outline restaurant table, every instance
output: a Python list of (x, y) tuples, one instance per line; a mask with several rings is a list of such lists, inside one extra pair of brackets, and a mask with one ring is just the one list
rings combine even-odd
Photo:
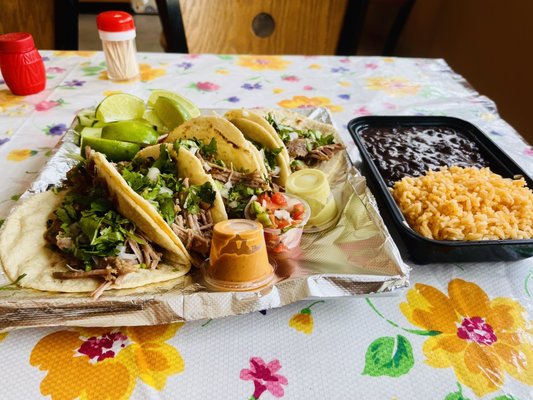
[[(418, 399), (533, 399), (533, 326), (530, 319), (533, 290), (533, 263), (531, 258), (515, 262), (496, 262), (416, 265), (406, 259), (411, 268), (409, 288), (384, 297), (307, 300), (276, 309), (239, 316), (147, 327), (83, 328), (56, 327), (18, 330), (0, 334), (0, 399), (130, 399)], [(46, 91), (29, 97), (12, 96), (4, 83), (0, 81), (0, 218), (5, 218), (48, 159), (53, 148), (80, 109), (95, 106), (106, 95), (119, 92), (133, 93), (146, 100), (152, 89), (171, 89), (189, 98), (201, 108), (280, 107), (291, 109), (326, 106), (349, 150), (355, 148), (345, 127), (352, 118), (369, 115), (444, 115), (462, 118), (475, 124), (529, 173), (533, 174), (533, 148), (527, 145), (510, 125), (501, 119), (493, 102), (475, 91), (462, 77), (453, 72), (444, 60), (371, 57), (248, 56), (140, 53), (141, 81), (133, 83), (114, 83), (107, 80), (102, 52), (43, 51), (47, 77)]]

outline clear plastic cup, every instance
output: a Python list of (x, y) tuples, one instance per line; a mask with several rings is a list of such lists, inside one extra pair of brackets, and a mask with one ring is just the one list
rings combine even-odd
[[(301, 222), (296, 226), (286, 229), (269, 228), (263, 227), (265, 241), (268, 254), (275, 259), (292, 258), (296, 257), (299, 253), (299, 247), (304, 228), (311, 214), (310, 208), (306, 201), (297, 196), (285, 193), (281, 193), (286, 199), (289, 206), (300, 203), (304, 206), (304, 213)], [(244, 211), (246, 219), (256, 220), (256, 217), (252, 210), (252, 201), (249, 202)]]
[(206, 262), (204, 268), (204, 278), (207, 284), (211, 289), (225, 291), (248, 291), (261, 289), (270, 283), (274, 276), (274, 270), (269, 262), (261, 223), (245, 219), (232, 219), (219, 222), (214, 226), (211, 244), (210, 258)]

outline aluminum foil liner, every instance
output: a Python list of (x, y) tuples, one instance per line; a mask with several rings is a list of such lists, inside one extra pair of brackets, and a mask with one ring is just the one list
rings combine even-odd
[[(381, 218), (374, 198), (366, 185), (365, 178), (361, 176), (350, 160), (357, 162), (349, 136), (340, 134), (347, 147), (344, 168), (338, 168), (330, 180), (333, 193), (341, 210), (336, 226), (323, 232), (303, 235), (301, 244), (302, 254), (299, 259), (276, 265), (276, 279), (274, 284), (258, 292), (211, 292), (203, 285), (200, 272), (195, 270), (180, 279), (160, 284), (149, 285), (136, 289), (107, 291), (96, 301), (82, 293), (78, 294), (47, 292), (2, 285), (9, 283), (0, 274), (0, 331), (29, 327), (50, 326), (138, 326), (223, 317), (279, 307), (305, 299), (394, 294), (397, 290), (409, 286), (409, 268), (402, 260), (399, 252)], [(76, 144), (75, 121), (58, 144), (53, 155), (29, 189), (21, 198), (22, 202), (30, 193), (46, 191), (62, 181), (68, 170), (78, 162), (80, 150)], [(300, 110), (303, 114), (318, 121), (331, 124), (333, 119), (326, 108)], [(203, 110), (203, 114), (222, 114), (227, 110)]]

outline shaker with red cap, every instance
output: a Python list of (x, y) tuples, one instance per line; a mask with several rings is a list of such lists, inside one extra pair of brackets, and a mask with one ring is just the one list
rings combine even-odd
[(97, 15), (97, 24), (98, 30), (106, 60), (107, 68), (107, 72), (109, 79), (117, 81), (124, 81), (136, 79), (139, 75), (139, 67), (136, 58), (136, 51), (135, 38), (136, 34), (134, 21), (132, 16), (126, 12), (118, 11), (107, 11)]
[(5, 82), (13, 94), (18, 95), (29, 95), (37, 93), (45, 89), (46, 83), (46, 77), (44, 63), (38, 51), (35, 46), (33, 38), (31, 34), (22, 32), (17, 32), (0, 35), (0, 69)]

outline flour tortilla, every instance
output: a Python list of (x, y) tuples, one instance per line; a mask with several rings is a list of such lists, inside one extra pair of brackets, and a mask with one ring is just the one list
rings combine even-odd
[(281, 155), (285, 158), (287, 165), (291, 164), (290, 163), (290, 158), (286, 148), (283, 142), (273, 127), (267, 121), (264, 116), (259, 114), (254, 111), (243, 109), (237, 109), (229, 111), (225, 115), (230, 120), (237, 118), (244, 118), (249, 120), (261, 126), (273, 139), (276, 143), (278, 148), (282, 147)]
[[(108, 181), (108, 186), (112, 186), (118, 191), (122, 193), (122, 197), (133, 203), (145, 213), (153, 225), (155, 231), (171, 240), (190, 261), (192, 261), (191, 257), (185, 246), (178, 236), (166, 222), (154, 206), (131, 188), (113, 165), (100, 153), (94, 153), (93, 158), (98, 170), (101, 171), (101, 177)], [(173, 145), (169, 144), (163, 144), (167, 147), (176, 164), (176, 173), (181, 177), (189, 177), (189, 182), (194, 185), (210, 182), (216, 194), (215, 201), (211, 210), (214, 223), (227, 219), (227, 215), (224, 206), (222, 198), (211, 176), (205, 173), (199, 161), (193, 155), (183, 154), (178, 155), (173, 149)], [(155, 145), (146, 148), (137, 153), (136, 157), (146, 158), (150, 157), (155, 158), (159, 157), (160, 151), (160, 145)], [(192, 164), (195, 162), (199, 164)]]
[[(215, 192), (215, 199), (211, 210), (211, 214), (214, 223), (228, 219), (225, 209), (222, 197), (212, 177), (205, 172), (200, 161), (194, 155), (182, 147), (176, 152), (171, 144), (166, 144), (169, 154), (176, 160), (177, 174), (179, 178), (188, 178), (191, 185), (201, 185), (209, 181)], [(137, 153), (136, 157), (146, 158), (150, 157), (157, 159), (161, 153), (160, 145), (154, 145), (143, 149)], [(149, 203), (137, 194), (145, 203)], [(149, 210), (155, 210), (151, 205)]]
[(214, 138), (217, 143), (217, 153), (216, 157), (228, 165), (240, 171), (249, 172), (260, 171), (264, 176), (268, 175), (260, 153), (244, 136), (240, 130), (236, 128), (233, 124), (224, 118), (213, 116), (203, 116), (189, 120), (173, 130), (165, 140), (164, 142), (173, 143), (178, 139), (197, 139), (207, 144)]
[[(133, 220), (136, 213), (142, 214), (145, 218), (146, 226), (146, 234), (150, 237), (163, 237), (174, 244), (179, 251), (183, 263), (191, 263), (191, 257), (182, 242), (163, 219), (157, 212), (153, 213), (147, 211), (151, 208), (144, 203), (148, 203), (130, 187), (113, 165), (106, 159), (105, 155), (92, 151), (91, 156), (96, 168), (98, 176), (107, 182), (108, 189), (113, 198), (116, 199), (118, 211), (127, 218)], [(159, 219), (155, 217), (156, 213)]]
[[(14, 209), (5, 222), (0, 233), (0, 262), (9, 280), (15, 282), (19, 276), (25, 275), (17, 284), (22, 287), (46, 291), (65, 292), (92, 292), (100, 286), (103, 281), (94, 278), (72, 279), (60, 280), (53, 277), (54, 272), (69, 272), (63, 252), (50, 249), (44, 237), (47, 228), (46, 224), (52, 212), (60, 206), (68, 191), (63, 191), (57, 194), (53, 190), (33, 195)], [(134, 208), (133, 213), (138, 217), (129, 219), (134, 220), (138, 228), (164, 249), (164, 258), (168, 261), (159, 263), (157, 269), (151, 270), (143, 269), (127, 274), (119, 284), (112, 285), (109, 289), (119, 289), (134, 288), (154, 283), (167, 281), (178, 278), (186, 274), (190, 269), (190, 262), (183, 263), (183, 256), (173, 243), (165, 238), (161, 233), (154, 237), (148, 234), (144, 228), (150, 227), (151, 223), (148, 217), (130, 203), (122, 207)]]
[(255, 121), (262, 120), (268, 124), (264, 119), (258, 116), (256, 120), (246, 118), (250, 113), (243, 110), (233, 110), (225, 114), (226, 118), (240, 130), (247, 139), (256, 143), (267, 150), (275, 150), (281, 148), (281, 152), (276, 157), (277, 166), (280, 168), (279, 177), (274, 181), (285, 188), (288, 177), (291, 173), (290, 166), (289, 166), (287, 149), (277, 134), (273, 131), (281, 143), (280, 145), (276, 138), (261, 125)]
[[(321, 132), (326, 135), (333, 135), (337, 143), (344, 143), (335, 128), (332, 125), (323, 123), (317, 121), (306, 117), (299, 113), (283, 109), (255, 109), (256, 114), (262, 117), (264, 121), (268, 124), (265, 118), (269, 113), (275, 121), (281, 124), (290, 126), (298, 130), (307, 129), (316, 130)], [(329, 178), (335, 175), (336, 171), (341, 168), (346, 168), (348, 160), (345, 151), (339, 151), (329, 160), (319, 162), (311, 167), (313, 168), (322, 170)], [(280, 137), (278, 136), (274, 129), (274, 132), (278, 138)]]

